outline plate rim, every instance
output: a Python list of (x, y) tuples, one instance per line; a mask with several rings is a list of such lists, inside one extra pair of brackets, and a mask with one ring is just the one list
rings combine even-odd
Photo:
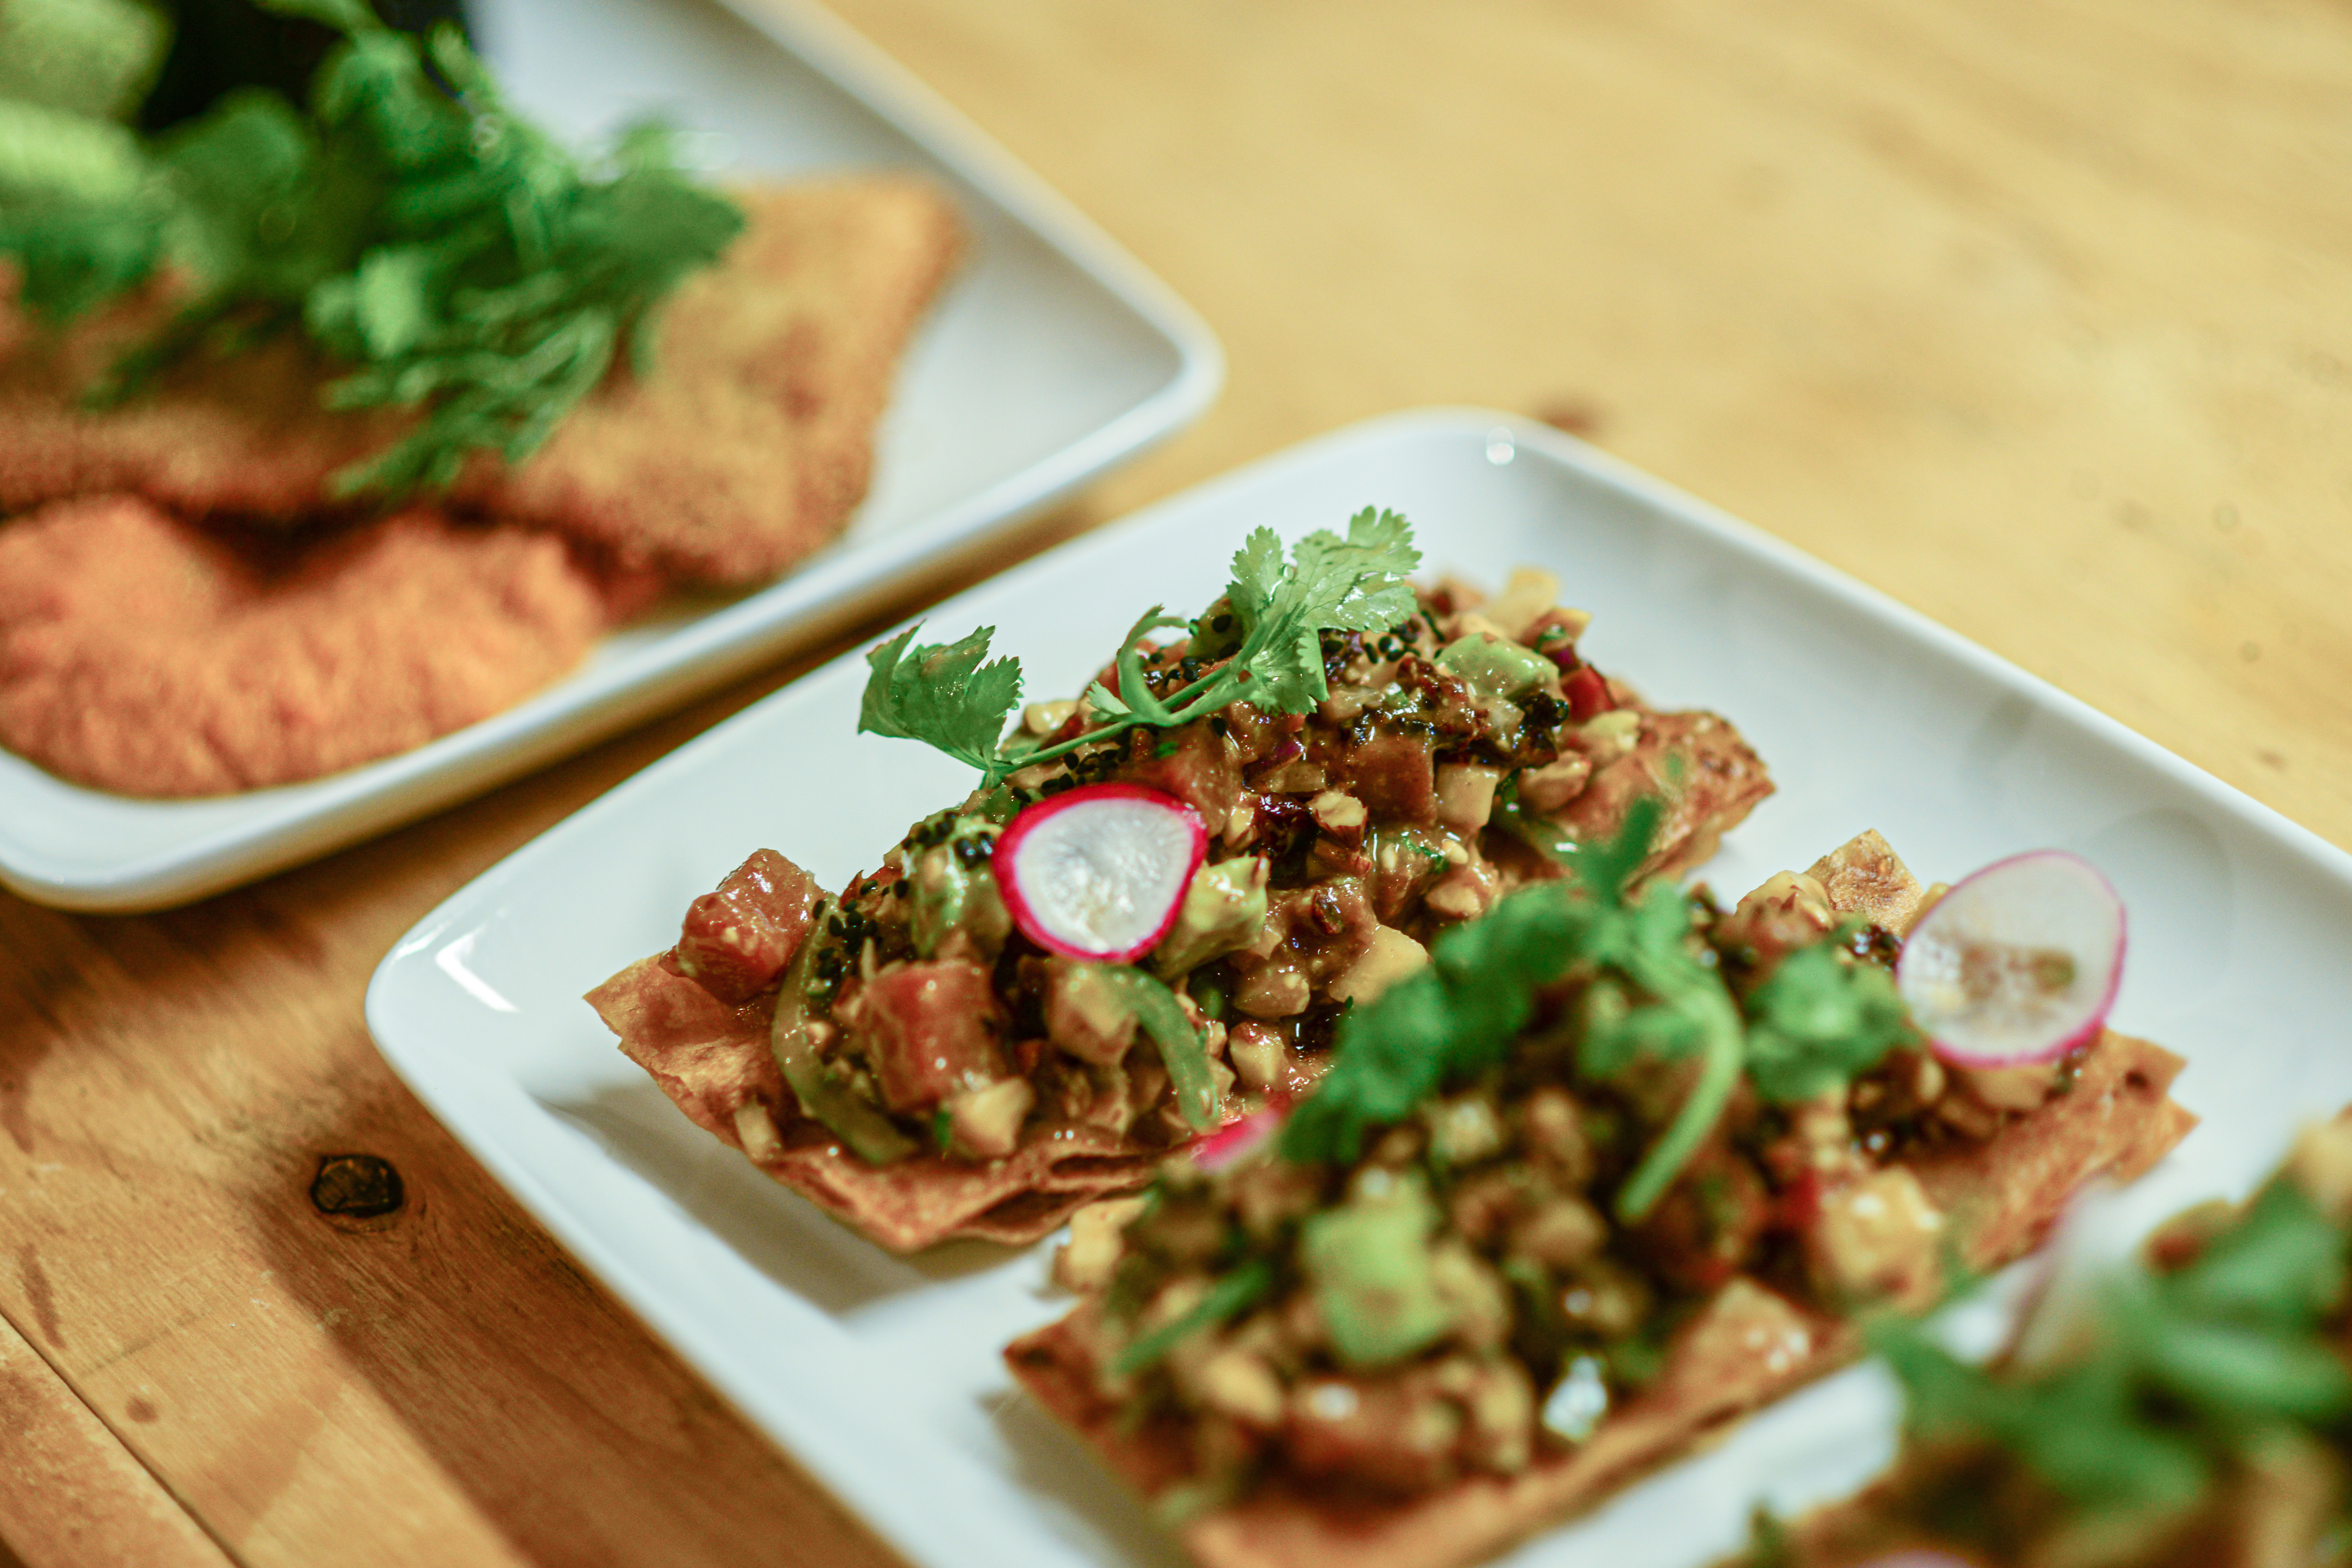
[[(574, 693), (554, 689), (421, 746), (322, 778), (278, 787), (310, 795), (290, 810), (197, 830), (168, 845), (97, 865), (60, 858), (0, 820), (0, 886), (39, 904), (79, 912), (132, 913), (187, 903), (331, 853), (550, 765), (840, 631), (903, 595), (941, 563), (1013, 528), (1194, 422), (1219, 395), (1226, 374), (1223, 346), (1200, 313), (1084, 212), (880, 48), (810, 0), (716, 0), (720, 9), (826, 80), (1087, 279), (1173, 355), (1173, 371), (1160, 385), (1122, 413), (1012, 475), (920, 516), (887, 537), (822, 552), (800, 569), (655, 638), (604, 679)], [(108, 809), (147, 816), (271, 796), (276, 788), (184, 800), (131, 797), (74, 784), (11, 754), (54, 799), (100, 798)]]

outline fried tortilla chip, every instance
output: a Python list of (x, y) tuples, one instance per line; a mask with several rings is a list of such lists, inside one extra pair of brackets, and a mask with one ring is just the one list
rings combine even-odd
[[(1637, 1397), (1606, 1415), (1586, 1442), (1544, 1458), (1514, 1477), (1477, 1476), (1409, 1500), (1328, 1492), (1279, 1476), (1240, 1502), (1196, 1514), (1177, 1531), (1191, 1556), (1204, 1568), (1445, 1568), (1478, 1562), (1583, 1510), (1697, 1447), (1741, 1417), (1857, 1358), (1862, 1338), (1852, 1322), (1801, 1305), (1756, 1279), (1735, 1276), (1673, 1338), (1661, 1376)], [(2154, 1045), (2108, 1031), (2081, 1058), (2072, 1089), (2008, 1123), (1984, 1143), (1929, 1152), (1904, 1163), (1956, 1230), (1967, 1265), (1984, 1271), (2015, 1259), (2039, 1242), (2084, 1184), (2103, 1176), (2127, 1182), (2145, 1173), (2193, 1127), (2195, 1118), (2167, 1096), (2183, 1060)], [(1101, 1391), (1086, 1315), (1097, 1310), (1092, 1299), (1065, 1318), (1014, 1342), (1005, 1352), (1009, 1367), (1046, 1409), (1081, 1436), (1136, 1490), (1153, 1497), (1191, 1478), (1192, 1448), (1183, 1427), (1165, 1418), (1140, 1426)], [(1817, 863), (1811, 874), (1829, 886), (1836, 910), (1908, 927), (1925, 895), (1880, 836), (1869, 831)]]
[(1657, 795), (1668, 804), (1641, 876), (1675, 878), (1713, 858), (1725, 833), (1743, 820), (1775, 787), (1761, 759), (1727, 720), (1703, 710), (1661, 711), (1650, 709), (1620, 688), (1621, 703), (1643, 714), (1640, 736), (1632, 750), (1601, 768), (1557, 819), (1580, 842), (1602, 841), (1618, 832), (1635, 800)]
[(666, 954), (635, 963), (589, 994), (586, 998), (621, 1041), (621, 1047), (697, 1124), (738, 1149), (770, 1175), (893, 1251), (910, 1252), (955, 1237), (1024, 1246), (1051, 1233), (1086, 1203), (1144, 1186), (1158, 1158), (1101, 1127), (1058, 1127), (1033, 1136), (1010, 1157), (980, 1165), (926, 1154), (886, 1165), (872, 1165), (845, 1148), (824, 1126), (800, 1113), (769, 1048), (772, 994), (731, 1008), (679, 971)]
[(458, 526), (430, 511), (407, 511), (322, 542), (289, 566), (269, 567), (220, 538), (166, 516), (134, 497), (60, 502), (0, 527), (0, 743), (63, 778), (142, 797), (215, 795), (310, 779), (408, 749), (503, 710), (572, 668), (621, 608), (614, 584), (555, 536), (514, 528)]
[[(471, 465), (452, 500), (505, 521), (554, 528), (600, 547), (623, 564), (713, 584), (756, 581), (790, 566), (837, 534), (868, 484), (874, 436), (900, 348), (961, 248), (961, 226), (943, 196), (922, 180), (887, 176), (820, 182), (740, 194), (750, 226), (715, 266), (685, 280), (662, 306), (656, 374), (639, 383), (622, 363), (530, 459), (513, 470), (485, 456)], [(304, 522), (341, 508), (328, 487), (332, 474), (383, 449), (414, 424), (407, 412), (327, 413), (319, 389), (336, 372), (295, 333), (223, 359), (199, 354), (171, 368), (136, 399), (103, 412), (82, 406), (82, 393), (131, 346), (148, 340), (176, 307), (171, 288), (161, 284), (59, 334), (40, 330), (0, 306), (0, 510), (93, 493), (129, 491), (176, 513)]]

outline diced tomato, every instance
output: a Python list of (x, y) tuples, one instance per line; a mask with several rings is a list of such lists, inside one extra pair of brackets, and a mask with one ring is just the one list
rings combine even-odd
[(923, 1110), (959, 1091), (1010, 1077), (1000, 1043), (1005, 1021), (986, 969), (966, 961), (907, 963), (877, 975), (860, 989), (853, 1027), (875, 1068), (887, 1102), (894, 1111)]
[(1819, 1171), (1807, 1169), (1801, 1172), (1779, 1193), (1774, 1225), (1776, 1228), (1800, 1233), (1811, 1229), (1821, 1215), (1823, 1181)]
[(1599, 715), (1614, 710), (1617, 706), (1603, 677), (1590, 666), (1583, 666), (1567, 676), (1562, 684), (1571, 718), (1577, 722), (1583, 723)]
[(1681, 1289), (1702, 1291), (1716, 1289), (1747, 1265), (1776, 1215), (1772, 1196), (1759, 1171), (1743, 1155), (1719, 1141), (1702, 1149), (1634, 1235), (1634, 1240), (1656, 1271)]
[(810, 876), (776, 851), (763, 848), (756, 851), (713, 891), (695, 900), (685, 918), (675, 952), (678, 968), (723, 1002), (739, 1005), (770, 986), (793, 957), (808, 930), (818, 888)]

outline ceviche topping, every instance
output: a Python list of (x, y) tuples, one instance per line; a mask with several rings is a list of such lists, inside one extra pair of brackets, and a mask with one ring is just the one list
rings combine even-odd
[[(1778, 874), (1730, 908), (1643, 873), (1671, 805), (1655, 793), (1633, 799), (1615, 833), (1580, 844), (1561, 877), (1523, 882), (1475, 918), (1433, 932), (1425, 958), (1339, 1017), (1329, 1066), (1285, 1110), (1167, 1163), (1143, 1207), (1119, 1211), (1112, 1240), (1083, 1226), (1055, 1268), (1083, 1299), (1068, 1317), (1009, 1349), (1012, 1367), (1054, 1410), (1126, 1456), (1170, 1519), (1234, 1518), (1244, 1498), (1412, 1500), (1569, 1458), (1633, 1405), (1646, 1411), (1617, 1443), (1675, 1443), (1675, 1422), (1750, 1407), (1851, 1353), (1842, 1320), (1875, 1306), (1923, 1310), (1961, 1272), (2014, 1256), (2088, 1173), (2151, 1161), (2185, 1126), (2162, 1098), (2177, 1060), (2134, 1041), (2084, 1056), (2028, 1086), (2000, 1078), (1989, 1100), (1977, 1077), (1937, 1061), (1903, 1005), (1893, 972), (1931, 898), (1876, 833), (1864, 833), (1801, 873)], [(1986, 1202), (1994, 1148), (2030, 1121), (2027, 1193)], [(2093, 1132), (2052, 1132), (2072, 1106)]]
[[(1618, 1018), (1605, 1048), (1696, 1078), (1665, 1121), (1635, 1129), (1654, 1152), (1621, 1202), (1646, 1213), (1726, 1111), (1748, 1061), (1802, 1079), (1814, 1057), (1807, 960), (1767, 994), (1793, 997), (1787, 1018), (1744, 1034), (1671, 891), (1641, 893), (1702, 860), (1772, 787), (1752, 748), (1713, 713), (1654, 709), (1579, 652), (1590, 616), (1563, 604), (1555, 576), (1523, 567), (1491, 596), (1460, 581), (1407, 582), (1420, 557), (1402, 518), (1370, 509), (1288, 547), (1261, 530), (1236, 552), (1223, 593), (1190, 621), (1150, 610), (1069, 698), (1025, 702), (1016, 663), (989, 656), (990, 630), (940, 647), (898, 635), (872, 651), (861, 728), (933, 744), (977, 771), (969, 795), (922, 821), (835, 896), (766, 851), (705, 900), (678, 947), (615, 977), (592, 997), (628, 1049), (696, 1119), (888, 1245), (911, 1247), (952, 1235), (1040, 1236), (1091, 1198), (1145, 1186), (1160, 1158), (1220, 1127), (1297, 1104), (1333, 1064), (1335, 1041), (1394, 990), (1428, 1003), (1432, 947), (1581, 863), (1624, 901), (1593, 926), (1584, 914), (1504, 914), (1502, 929), (1572, 927), (1574, 962), (1606, 969), (1593, 1016)], [(1279, 1132), (1261, 1119), (1252, 1141), (1355, 1137), (1348, 1129), (1423, 1072), (1475, 1072), (1542, 983), (1511, 978), (1531, 953), (1466, 986), (1460, 1058), (1387, 1066), (1373, 1037), (1305, 1125)], [(754, 1031), (774, 1049), (747, 1060), (736, 1042)], [(1465, 955), (1497, 938), (1462, 937)]]

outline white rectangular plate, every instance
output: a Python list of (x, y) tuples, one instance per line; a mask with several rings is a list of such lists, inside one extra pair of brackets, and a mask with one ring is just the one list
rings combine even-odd
[(730, 599), (681, 600), (606, 640), (576, 674), (514, 709), (410, 752), (311, 783), (197, 801), (143, 801), (79, 788), (0, 752), (0, 882), (41, 901), (89, 910), (134, 910), (188, 900), (331, 850), (533, 769), (854, 623), (974, 546), (1187, 423), (1209, 404), (1223, 378), (1218, 345), (1193, 314), (1109, 239), (877, 52), (801, 0), (741, 0), (740, 14), (703, 0), (473, 0), (476, 34), (514, 100), (562, 133), (583, 138), (649, 111), (698, 133), (732, 172), (766, 176), (886, 166), (926, 171), (950, 190), (972, 231), (971, 252), (908, 350), (879, 439), (874, 486), (844, 539), (775, 585)]
[[(1659, 702), (1727, 714), (1767, 758), (1780, 786), (1704, 874), (1731, 895), (1875, 826), (1925, 878), (1951, 878), (2022, 847), (2063, 845), (2096, 860), (2128, 900), (2133, 946), (2116, 1022), (2189, 1055), (2179, 1097), (2208, 1119), (2169, 1162), (2118, 1202), (2105, 1223), (2128, 1233), (2195, 1197), (2242, 1191), (2280, 1151), (2294, 1124), (2351, 1099), (2352, 859), (2080, 704), (1803, 555), (1561, 436), (1496, 415), (1447, 412), (1399, 416), (1328, 437), (1156, 506), (942, 605), (929, 623), (943, 637), (989, 624), (1028, 669), (1032, 699), (1075, 691), (1150, 600), (1192, 612), (1220, 592), (1233, 548), (1262, 523), (1292, 537), (1376, 503), (1412, 517), (1430, 567), (1494, 583), (1515, 563), (1549, 567), (1595, 619), (1584, 650)], [(1107, 1474), (1009, 1387), (999, 1347), (1066, 1307), (1045, 1289), (1046, 1247), (1017, 1254), (970, 1244), (900, 1261), (835, 1225), (691, 1126), (618, 1051), (579, 994), (626, 963), (673, 942), (684, 907), (758, 846), (778, 847), (835, 888), (872, 867), (911, 822), (969, 787), (970, 772), (918, 745), (853, 733), (865, 667), (852, 657), (811, 676), (698, 739), (517, 853), (424, 921), (382, 964), (366, 1011), (380, 1048), (425, 1101), (544, 1223), (742, 1409), (919, 1564), (1151, 1563), (1171, 1552)], [(1704, 1563), (1738, 1540), (1751, 1500), (1816, 1500), (1861, 1481), (1889, 1452), (1892, 1398), (1868, 1370), (1833, 1379), (1762, 1415), (1723, 1446), (1521, 1549), (1512, 1563)]]

